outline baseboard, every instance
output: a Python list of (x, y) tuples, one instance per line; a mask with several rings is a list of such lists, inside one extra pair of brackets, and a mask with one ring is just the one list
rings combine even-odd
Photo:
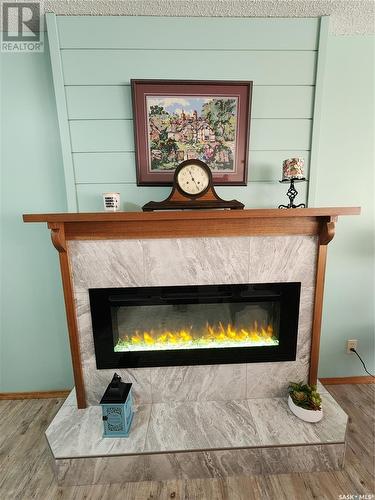
[(375, 383), (375, 379), (373, 377), (369, 376), (354, 376), (352, 377), (348, 377), (326, 378), (319, 378), (319, 381), (324, 385), (328, 385), (349, 384), (371, 384)]
[(37, 399), (60, 398), (66, 398), (72, 390), (66, 389), (68, 390), (50, 391), (28, 392), (1, 393), (0, 394), (0, 400), (12, 400), (33, 399)]

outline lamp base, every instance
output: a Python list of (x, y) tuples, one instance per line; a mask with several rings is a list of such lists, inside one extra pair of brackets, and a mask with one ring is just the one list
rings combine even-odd
[(306, 208), (306, 205), (304, 204), (300, 204), (296, 205), (292, 204), (293, 205), (290, 204), (286, 205), (279, 205), (278, 208), (281, 209), (302, 208)]
[(288, 205), (284, 205), (282, 204), (277, 207), (280, 209), (287, 209), (302, 208), (306, 208), (306, 205), (303, 203), (296, 205), (295, 206), (294, 201), (298, 193), (294, 185), (295, 182), (303, 182), (307, 180), (308, 179), (302, 178), (304, 179), (295, 179), (291, 178), (290, 180), (286, 180), (278, 181), (282, 183), (290, 182), (290, 185), (288, 190), (286, 194), (290, 200)]

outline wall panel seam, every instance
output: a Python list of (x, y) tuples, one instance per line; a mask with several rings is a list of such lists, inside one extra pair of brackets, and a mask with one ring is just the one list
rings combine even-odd
[[(64, 84), (64, 88), (85, 87), (130, 87), (130, 83), (98, 83), (92, 84), (86, 83), (88, 84)], [(253, 88), (256, 87), (311, 87), (311, 88), (315, 87), (315, 83), (309, 84), (284, 84), (280, 83), (276, 84), (258, 84), (255, 82), (253, 82)], [(169, 78), (172, 79), (174, 78)]]
[[(137, 185), (136, 181), (108, 181), (100, 182), (94, 181), (90, 182), (84, 181), (86, 182), (79, 182), (79, 181), (75, 183), (76, 186), (81, 185), (108, 185), (112, 184), (125, 185), (132, 185), (137, 186)], [(280, 180), (252, 180), (247, 182), (246, 186), (241, 185), (233, 186), (232, 187), (240, 188), (241, 189), (246, 188), (246, 187), (255, 183), (272, 184), (279, 185)], [(166, 187), (164, 186), (156, 186), (154, 187), (161, 188)], [(227, 186), (219, 186), (222, 187), (229, 187)], [(308, 181), (306, 181), (306, 184), (308, 184)], [(151, 187), (153, 186), (149, 186), (147, 187)]]
[(152, 51), (179, 52), (198, 52), (202, 51), (213, 52), (278, 52), (318, 52), (318, 49), (280, 49), (276, 48), (262, 49), (249, 49), (233, 48), (229, 49), (221, 48), (207, 48), (203, 47), (197, 48), (166, 48), (150, 47), (138, 48), (134, 47), (128, 48), (104, 47), (96, 47), (84, 47), (64, 48), (60, 48), (61, 52), (70, 51), (89, 51), (93, 50), (100, 51)]
[[(68, 122), (82, 122), (103, 121), (118, 121), (133, 122), (133, 118), (68, 118)], [(313, 117), (275, 117), (269, 116), (271, 117), (258, 117), (252, 118), (252, 121), (265, 120), (291, 120), (296, 121), (298, 120), (311, 121)]]
[[(73, 155), (82, 154), (101, 154), (122, 153), (135, 153), (135, 152), (134, 148), (133, 150), (113, 150), (91, 151), (72, 151)], [(286, 149), (249, 149), (250, 153), (252, 151), (262, 152), (260, 151), (271, 152), (281, 152), (286, 151), (284, 152), (289, 152), (294, 149), (293, 148), (290, 148)], [(298, 151), (305, 151), (309, 153), (310, 149), (298, 149)]]

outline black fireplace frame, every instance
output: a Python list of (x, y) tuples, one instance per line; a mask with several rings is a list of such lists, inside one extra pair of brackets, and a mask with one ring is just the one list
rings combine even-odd
[[(248, 284), (172, 286), (121, 288), (103, 288), (89, 289), (90, 304), (96, 361), (97, 369), (108, 369), (169, 366), (225, 364), (260, 362), (293, 361), (296, 355), (301, 282), (296, 282), (282, 283)], [(232, 302), (268, 300), (275, 300), (276, 296), (280, 304), (279, 346), (207, 348), (126, 352), (115, 352), (113, 348), (113, 338), (111, 305), (115, 302), (121, 305), (125, 302), (134, 305), (158, 304)], [(174, 296), (172, 303), (170, 297)]]

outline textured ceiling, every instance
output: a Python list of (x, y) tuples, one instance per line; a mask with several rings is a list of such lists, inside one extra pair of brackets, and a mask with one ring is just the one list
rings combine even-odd
[[(375, 0), (29, 0), (39, 2), (42, 6), (42, 12), (53, 12), (59, 15), (106, 15), (119, 16), (123, 15), (132, 16), (227, 17), (309, 17), (330, 16), (330, 33), (338, 35), (375, 34)], [(17, 30), (17, 20), (15, 16), (9, 20), (11, 29)], [(13, 2), (21, 2), (26, 0), (13, 0)], [(289, 32), (286, 36), (293, 36)], [(0, 8), (0, 20), (2, 14)]]
[(325, 15), (330, 15), (330, 33), (347, 35), (358, 34), (370, 34), (375, 32), (375, 0), (90, 0), (86, 1), (70, 0), (44, 0), (44, 12), (54, 12), (61, 15), (132, 15), (165, 16), (195, 16), (236, 17), (313, 17)]

